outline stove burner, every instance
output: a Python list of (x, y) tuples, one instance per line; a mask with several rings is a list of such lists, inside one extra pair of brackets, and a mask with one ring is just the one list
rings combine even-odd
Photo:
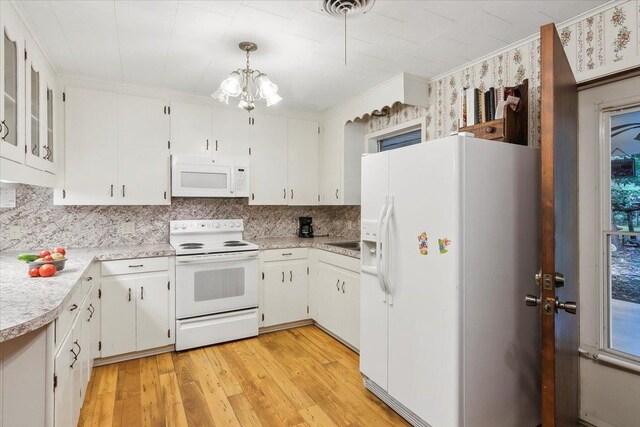
[(231, 240), (223, 242), (226, 244), (229, 243), (242, 243), (241, 241), (235, 240)]
[(184, 243), (179, 245), (179, 246), (185, 248), (201, 248), (205, 245), (201, 243)]
[(237, 241), (227, 241), (229, 242), (225, 242), (224, 245), (226, 247), (232, 247), (247, 246), (248, 244), (243, 242)]

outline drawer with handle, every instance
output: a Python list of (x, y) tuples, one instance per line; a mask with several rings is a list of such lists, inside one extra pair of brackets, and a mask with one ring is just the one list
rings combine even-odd
[(291, 249), (283, 249), (265, 250), (263, 256), (263, 260), (266, 262), (279, 261), (297, 259), (304, 259), (308, 257), (308, 248), (293, 248)]
[(84, 298), (83, 286), (79, 281), (74, 287), (70, 294), (70, 298), (65, 304), (62, 311), (55, 322), (55, 327), (56, 345), (62, 342), (70, 328), (76, 316), (80, 311), (80, 307)]
[(143, 273), (168, 270), (169, 266), (169, 261), (167, 257), (156, 257), (152, 258), (145, 258), (110, 261), (103, 261), (101, 264), (101, 274), (103, 277), (123, 274), (130, 274)]

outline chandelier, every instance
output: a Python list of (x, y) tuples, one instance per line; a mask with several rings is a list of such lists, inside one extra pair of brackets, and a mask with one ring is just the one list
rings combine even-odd
[(257, 45), (252, 42), (241, 42), (238, 47), (246, 53), (246, 68), (240, 68), (230, 74), (230, 76), (223, 81), (220, 86), (211, 96), (221, 102), (228, 104), (230, 97), (239, 98), (239, 107), (251, 112), (255, 107), (255, 101), (266, 100), (267, 106), (271, 106), (283, 100), (278, 94), (278, 86), (269, 80), (266, 74), (250, 68), (250, 52), (257, 50)]

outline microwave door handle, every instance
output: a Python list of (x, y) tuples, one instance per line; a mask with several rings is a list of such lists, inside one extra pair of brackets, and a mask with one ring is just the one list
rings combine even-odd
[(232, 167), (230, 170), (230, 188), (229, 190), (231, 194), (234, 194), (235, 190), (235, 171), (236, 173), (235, 167)]

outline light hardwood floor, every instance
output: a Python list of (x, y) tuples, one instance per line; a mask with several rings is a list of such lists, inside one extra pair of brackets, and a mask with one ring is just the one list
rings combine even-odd
[(405, 426), (409, 424), (363, 387), (358, 367), (358, 355), (341, 344), (315, 326), (306, 326), (299, 328), (265, 334), (254, 338), (177, 353), (169, 353), (95, 368), (90, 382), (79, 422), (79, 426), (265, 426)]

